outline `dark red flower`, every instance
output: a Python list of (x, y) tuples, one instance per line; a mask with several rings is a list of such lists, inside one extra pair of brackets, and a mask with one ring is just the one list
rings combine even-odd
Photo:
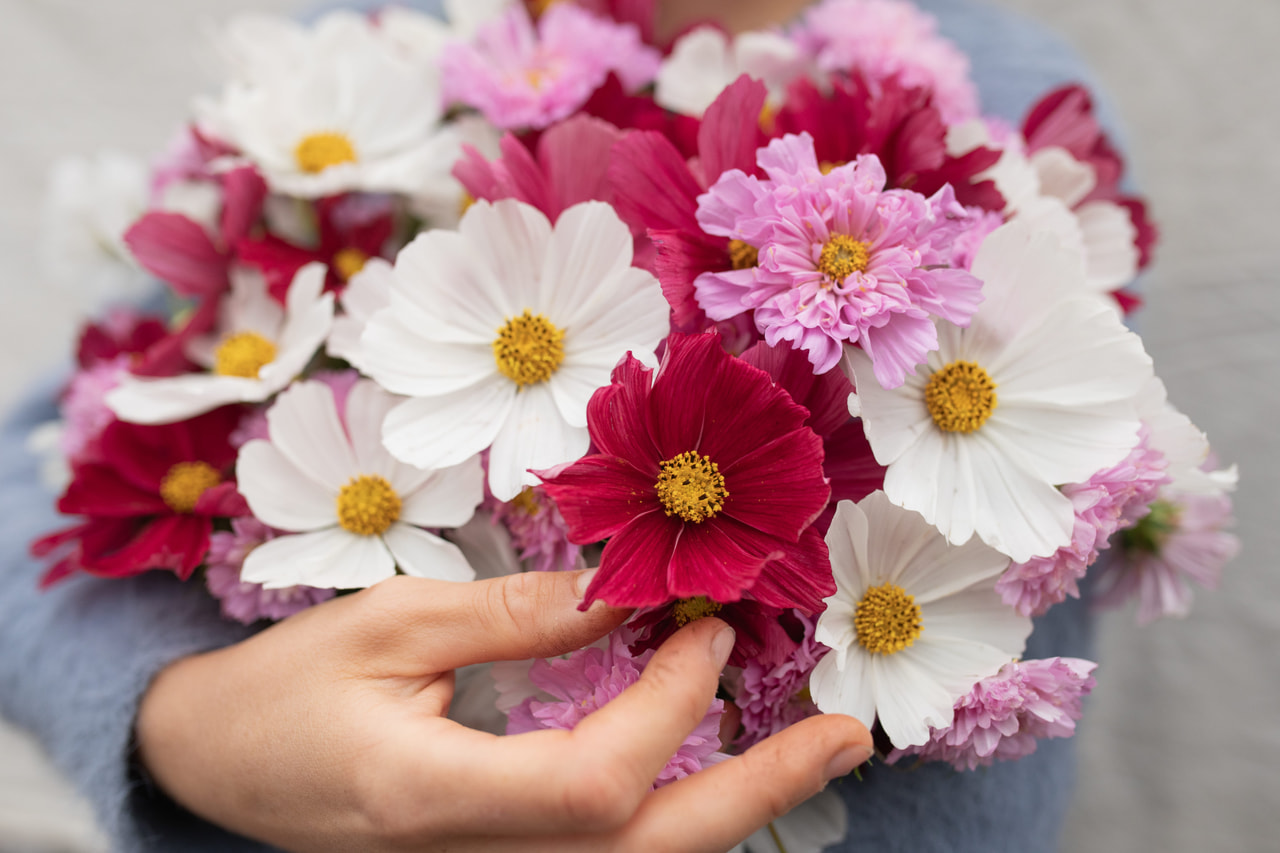
[(230, 477), (236, 454), (228, 438), (243, 416), (242, 407), (225, 407), (186, 421), (156, 427), (114, 422), (101, 433), (99, 458), (74, 470), (74, 478), (58, 502), (59, 512), (86, 517), (82, 522), (33, 542), (32, 554), (57, 559), (42, 581), (45, 586), (79, 571), (106, 577), (126, 577), (152, 569), (169, 569), (185, 581), (206, 556), (214, 518), (247, 515), (249, 510)]
[(750, 598), (722, 604), (703, 597), (681, 599), (656, 608), (648, 608), (636, 612), (626, 626), (634, 635), (628, 645), (635, 654), (658, 647), (687, 623), (710, 615), (726, 621), (735, 631), (735, 645), (727, 661), (728, 665), (741, 667), (753, 660), (764, 662), (766, 666), (781, 663), (798, 645), (781, 621), (784, 616), (791, 616), (795, 610), (767, 606)]
[(597, 598), (617, 607), (654, 607), (678, 599), (702, 596), (719, 603), (736, 602), (748, 594), (764, 605), (815, 612), (835, 589), (824, 542), (812, 523), (827, 505), (830, 489), (822, 472), (822, 441), (804, 422), (809, 415), (762, 371), (723, 351), (719, 336), (672, 334), (657, 375), (630, 356), (615, 369), (611, 386), (596, 391), (588, 406), (588, 428), (597, 453), (542, 475), (569, 528), (571, 541), (582, 544), (607, 539), (599, 569), (584, 598), (584, 608)]

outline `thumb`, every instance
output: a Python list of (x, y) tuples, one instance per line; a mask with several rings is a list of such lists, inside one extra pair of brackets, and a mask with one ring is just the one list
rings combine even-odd
[(464, 583), (400, 576), (388, 579), (358, 594), (367, 598), (360, 605), (358, 618), (383, 652), (404, 657), (409, 671), (446, 671), (473, 663), (553, 657), (592, 643), (622, 623), (631, 611), (610, 608), (598, 602), (585, 612), (577, 610), (594, 570), (574, 572), (534, 572)]

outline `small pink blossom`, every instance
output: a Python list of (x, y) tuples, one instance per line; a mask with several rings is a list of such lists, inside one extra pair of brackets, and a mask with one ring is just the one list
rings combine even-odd
[(803, 638), (787, 658), (777, 665), (768, 666), (758, 660), (749, 661), (742, 669), (736, 681), (734, 701), (742, 711), (742, 734), (736, 743), (741, 749), (745, 749), (801, 720), (819, 713), (808, 694), (808, 679), (817, 663), (830, 649), (814, 640), (815, 618), (806, 616), (799, 611), (791, 611), (803, 630)]
[(616, 74), (625, 88), (633, 91), (653, 81), (661, 61), (659, 52), (643, 43), (635, 25), (617, 23), (592, 14), (569, 2), (552, 5), (537, 21), (536, 28), (522, 4), (515, 4), (504, 15), (482, 27), (472, 43), (457, 42), (446, 47), (441, 59), (446, 103), (462, 103), (477, 109), (494, 124), (503, 129), (543, 128), (574, 113), (606, 80), (610, 73)]
[(568, 571), (582, 568), (581, 547), (568, 541), (568, 527), (555, 504), (541, 487), (526, 487), (513, 501), (503, 502), (491, 498), (494, 521), (503, 523), (511, 536), (512, 544), (521, 560), (527, 562), (533, 571)]
[[(645, 666), (653, 655), (651, 650), (633, 658), (621, 633), (614, 632), (606, 646), (593, 646), (572, 653), (564, 658), (534, 661), (527, 673), (532, 684), (549, 695), (548, 700), (535, 696), (526, 699), (509, 711), (507, 734), (512, 735), (544, 729), (571, 730), (590, 714), (605, 706), (638, 680)], [(715, 699), (704, 718), (688, 736), (654, 782), (656, 788), (685, 777), (723, 759), (725, 755), (720, 753), (719, 726), (724, 707), (723, 700)]]
[(65, 427), (61, 437), (61, 450), (72, 464), (79, 462), (90, 452), (93, 444), (103, 431), (116, 418), (105, 402), (105, 394), (120, 384), (121, 378), (129, 372), (131, 355), (121, 354), (112, 359), (96, 362), (78, 371), (73, 377), (63, 397), (60, 408)]
[(793, 38), (824, 72), (859, 72), (873, 83), (895, 78), (904, 86), (924, 88), (932, 91), (935, 103), (948, 125), (978, 116), (979, 104), (977, 89), (970, 79), (968, 57), (954, 43), (938, 34), (936, 19), (905, 0), (826, 0), (807, 12), (802, 23), (793, 33)]
[(1075, 519), (1071, 542), (1048, 557), (1036, 557), (1026, 562), (1012, 564), (996, 585), (1005, 602), (1027, 616), (1040, 615), (1069, 596), (1079, 598), (1078, 582), (1101, 551), (1109, 548), (1111, 536), (1119, 530), (1130, 527), (1147, 513), (1161, 486), (1169, 482), (1165, 472), (1167, 461), (1162, 453), (1149, 447), (1148, 429), (1144, 428), (1138, 446), (1120, 463), (1097, 473), (1085, 483), (1064, 485), (1060, 491), (1074, 503)]
[(247, 624), (263, 619), (280, 620), (334, 597), (335, 590), (298, 586), (276, 589), (266, 589), (260, 584), (241, 582), (240, 572), (245, 558), (254, 548), (278, 535), (274, 530), (251, 516), (231, 520), (232, 532), (216, 532), (211, 535), (206, 570), (206, 583), (211, 593), (220, 600), (223, 617)]
[(1092, 691), (1095, 681), (1091, 674), (1096, 663), (1074, 658), (1053, 658), (1008, 663), (995, 675), (978, 682), (969, 694), (956, 703), (954, 719), (949, 728), (932, 730), (930, 740), (923, 745), (894, 750), (887, 758), (888, 763), (895, 763), (905, 757), (915, 755), (926, 761), (946, 761), (959, 770), (970, 770), (1002, 760), (1018, 759), (1035, 752), (1038, 739), (1071, 737), (1082, 712), (1081, 699)]
[(718, 273), (704, 273), (695, 280), (697, 302), (712, 320), (725, 320), (749, 310), (771, 347), (782, 341), (806, 351), (815, 373), (826, 373), (838, 363), (845, 344), (856, 344), (870, 357), (877, 380), (886, 388), (897, 388), (937, 346), (936, 317), (965, 327), (982, 300), (982, 283), (965, 270), (950, 267), (950, 250), (957, 233), (952, 220), (969, 216), (947, 185), (929, 198), (908, 190), (886, 190), (886, 172), (876, 155), (860, 155), (852, 162), (824, 171), (817, 159), (812, 137), (805, 133), (777, 138), (758, 151), (757, 162), (768, 178), (761, 179), (736, 169), (727, 172), (698, 200), (697, 221), (705, 232), (735, 239), (758, 250), (758, 266)]

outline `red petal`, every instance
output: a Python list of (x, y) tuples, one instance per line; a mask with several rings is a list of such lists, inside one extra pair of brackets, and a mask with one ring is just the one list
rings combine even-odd
[(228, 481), (208, 489), (200, 496), (194, 509), (194, 515), (210, 517), (237, 518), (252, 514), (246, 500), (238, 491), (235, 483)]
[(656, 606), (671, 600), (666, 582), (668, 565), (683, 526), (656, 512), (638, 518), (611, 538), (603, 551), (599, 571), (590, 584), (579, 609), (586, 610), (594, 600), (599, 599), (614, 607), (643, 607)]
[(123, 577), (154, 569), (167, 569), (173, 571), (181, 580), (186, 580), (203, 561), (208, 552), (211, 524), (207, 518), (174, 515), (158, 519), (146, 527), (130, 542), (111, 554), (91, 555), (87, 546), (83, 561), (85, 569), (93, 573), (114, 577)]
[(667, 568), (666, 583), (671, 598), (705, 596), (720, 602), (738, 601), (754, 583), (770, 557), (780, 555), (775, 542), (759, 535), (744, 535), (744, 527), (723, 516), (698, 524), (686, 523)]
[(793, 401), (809, 410), (808, 426), (820, 436), (826, 436), (850, 421), (848, 398), (855, 388), (842, 371), (832, 370), (820, 375), (814, 375), (811, 363), (802, 351), (785, 345), (773, 347), (762, 341), (753, 346), (741, 355), (743, 361), (763, 370), (790, 395)]
[(676, 330), (693, 333), (702, 332), (709, 324), (705, 313), (697, 303), (694, 282), (701, 273), (728, 269), (731, 265), (727, 250), (728, 242), (725, 238), (708, 235), (700, 231), (652, 230), (646, 232), (655, 249), (654, 271), (672, 311), (672, 324)]
[(763, 135), (760, 131), (760, 116), (768, 93), (764, 84), (744, 74), (724, 89), (705, 112), (698, 136), (699, 157), (703, 174), (703, 186), (710, 187), (724, 172), (736, 169), (751, 175), (756, 169), (756, 150), (763, 145)]
[(608, 178), (614, 192), (614, 204), (621, 218), (635, 229), (675, 230), (690, 233), (700, 233), (701, 229), (696, 220), (697, 198), (703, 189), (694, 178), (683, 155), (661, 134), (644, 131), (630, 132), (613, 146)]
[(75, 478), (56, 505), (63, 514), (113, 518), (130, 518), (160, 514), (170, 514), (171, 510), (158, 495), (158, 484), (150, 489), (140, 488), (124, 479), (114, 468), (99, 464), (82, 465), (75, 471)]
[(589, 200), (612, 201), (612, 191), (607, 175), (611, 159), (611, 148), (623, 135), (619, 129), (603, 120), (579, 114), (547, 130), (538, 142), (538, 158), (549, 180), (557, 207), (553, 217), (572, 205)]
[(214, 245), (202, 226), (187, 217), (177, 213), (153, 211), (144, 215), (124, 234), (124, 241), (142, 267), (170, 285), (182, 296), (203, 297), (216, 295), (228, 287), (228, 260)]
[(588, 404), (587, 416), (590, 436), (594, 445), (600, 453), (626, 460), (637, 470), (656, 479), (661, 458), (653, 443), (648, 415), (653, 372), (629, 353), (614, 370), (611, 378), (612, 384), (595, 392)]
[(832, 575), (828, 551), (824, 540), (815, 527), (810, 527), (802, 535), (798, 543), (786, 546), (783, 556), (768, 563), (751, 589), (751, 595), (763, 603), (778, 607), (795, 607), (807, 613), (821, 612), (825, 607), (822, 600), (837, 592)]
[(222, 240), (228, 245), (233, 245), (247, 234), (257, 219), (267, 194), (267, 184), (252, 166), (244, 166), (232, 170), (225, 175), (222, 182), (224, 194), (223, 209), (220, 223)]
[(785, 435), (748, 453), (730, 465), (721, 467), (729, 494), (724, 507), (725, 514), (765, 533), (794, 542), (827, 506), (831, 491), (823, 473), (822, 440), (810, 430), (802, 429)]
[(569, 528), (569, 540), (576, 544), (590, 544), (614, 535), (642, 514), (659, 511), (655, 488), (656, 475), (643, 475), (624, 460), (593, 454), (562, 469), (544, 482), (543, 487), (554, 501)]

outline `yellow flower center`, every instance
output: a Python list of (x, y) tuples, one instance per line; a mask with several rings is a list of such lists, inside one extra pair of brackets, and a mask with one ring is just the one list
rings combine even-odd
[(336, 252), (333, 258), (333, 268), (340, 279), (344, 282), (348, 281), (362, 270), (369, 259), (369, 255), (357, 248), (347, 247)]
[(521, 316), (510, 318), (498, 331), (498, 335), (493, 344), (493, 351), (499, 371), (521, 388), (547, 380), (554, 374), (564, 360), (564, 331), (558, 328), (542, 315), (533, 315), (527, 308)]
[(275, 360), (277, 352), (275, 344), (256, 332), (244, 331), (231, 334), (224, 338), (216, 350), (213, 372), (219, 375), (254, 379), (258, 378), (260, 369)]
[(818, 270), (834, 282), (841, 282), (855, 272), (865, 272), (870, 262), (870, 244), (845, 235), (833, 235), (823, 248), (818, 263)]
[(380, 535), (399, 519), (402, 508), (402, 500), (393, 488), (383, 477), (376, 475), (362, 475), (353, 478), (341, 489), (336, 499), (338, 520), (341, 527), (357, 535), (368, 536)]
[(541, 509), (535, 497), (532, 487), (525, 486), (509, 503), (511, 507), (531, 516), (537, 515)]
[(178, 462), (171, 467), (162, 480), (159, 490), (162, 499), (166, 505), (176, 513), (189, 514), (194, 511), (196, 505), (204, 492), (222, 482), (222, 477), (218, 470), (203, 461)]
[(974, 362), (957, 361), (951, 363), (931, 376), (925, 388), (925, 405), (938, 428), (946, 432), (972, 433), (981, 427), (992, 414), (997, 405), (996, 385), (985, 370)]
[(742, 240), (734, 239), (729, 242), (729, 253), (733, 270), (749, 269), (758, 266), (758, 249)]
[(294, 154), (299, 168), (304, 172), (311, 174), (318, 174), (333, 166), (349, 162), (355, 162), (357, 158), (354, 146), (347, 136), (338, 132), (321, 132), (308, 135), (296, 146)]
[(535, 18), (545, 13), (553, 6), (563, 0), (529, 0), (528, 6), (530, 11)]
[(921, 609), (914, 601), (914, 597), (908, 594), (900, 587), (891, 583), (885, 583), (879, 586), (869, 588), (857, 605), (854, 620), (858, 643), (873, 654), (894, 654), (912, 645), (922, 632)]
[(656, 485), (657, 494), (667, 516), (678, 516), (688, 522), (700, 523), (720, 513), (729, 494), (725, 486), (725, 481), (716, 464), (707, 457), (695, 451), (687, 451), (661, 463), (659, 476)]
[(712, 600), (704, 596), (697, 596), (678, 600), (673, 607), (673, 613), (678, 625), (683, 626), (691, 622), (713, 615), (722, 609), (721, 603)]
[(847, 164), (848, 161), (822, 161), (819, 165), (819, 170), (824, 175), (828, 175), (836, 169)]
[(469, 209), (477, 202), (476, 198), (464, 190), (462, 193), (458, 203), (458, 214), (459, 218), (466, 214)]

